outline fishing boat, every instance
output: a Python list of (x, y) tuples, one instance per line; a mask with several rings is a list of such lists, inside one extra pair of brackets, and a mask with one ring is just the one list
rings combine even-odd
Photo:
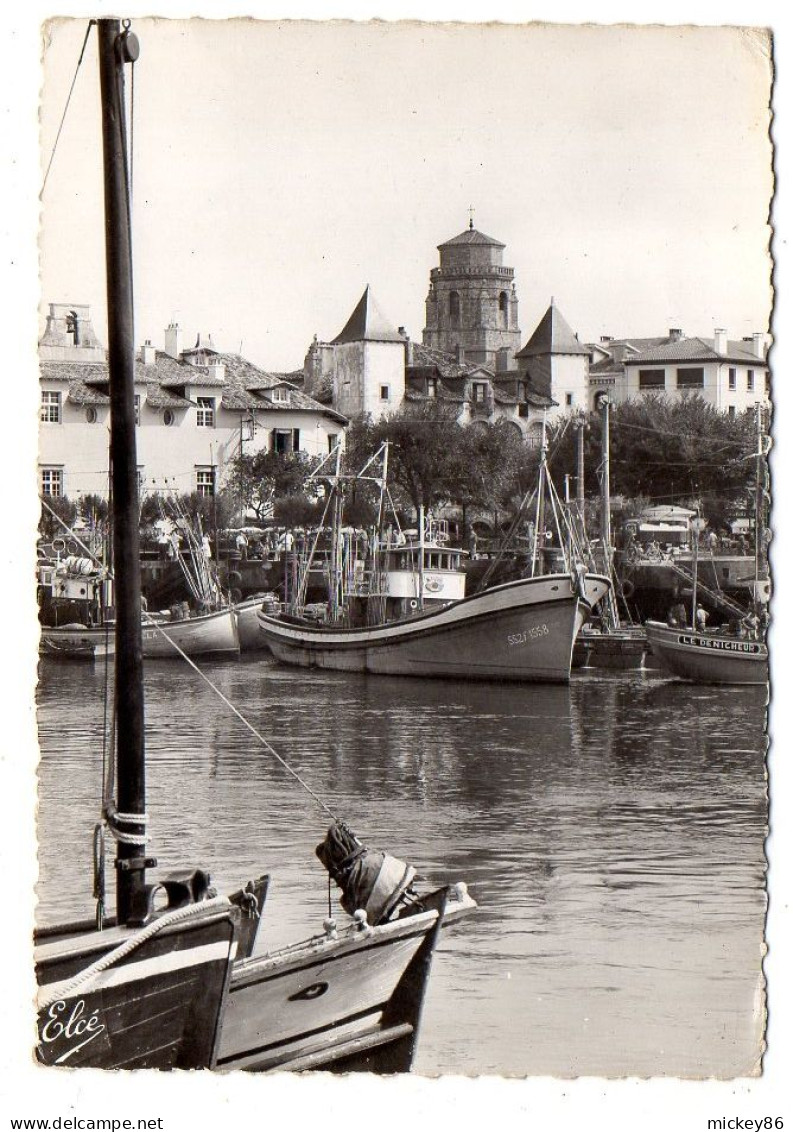
[(742, 685), (765, 685), (768, 681), (768, 650), (765, 641), (744, 638), (735, 634), (717, 630), (703, 631), (665, 625), (659, 622), (650, 621), (645, 624), (648, 644), (661, 663), (677, 676), (700, 683)]
[[(387, 490), (388, 447), (386, 443), (353, 478), (341, 474), (341, 451), (333, 452), (312, 475), (328, 485), (326, 510), (334, 513), (327, 622), (309, 622), (298, 602), (279, 616), (260, 609), (257, 617), (266, 642), (278, 661), (296, 666), (391, 675), (550, 682), (569, 680), (573, 642), (583, 622), (608, 591), (609, 580), (565, 559), (565, 572), (533, 571), (541, 553), (535, 555), (531, 575), (466, 596), (461, 550), (449, 547), (437, 524), (419, 511), (418, 529), (410, 535), (390, 525), (384, 533), (382, 519)], [(341, 526), (341, 489), (347, 479), (376, 481), (380, 490), (378, 528), (361, 538)], [(543, 457), (538, 494), (551, 483)]]
[[(337, 927), (329, 892), (329, 913), (320, 933), (273, 953), (258, 953), (257, 936), (269, 883), (268, 876), (259, 876), (228, 898), (215, 895), (205, 869), (188, 867), (151, 880), (157, 861), (147, 853), (146, 777), (137, 476), (133, 392), (132, 285), (127, 158), (124, 109), (124, 66), (138, 57), (138, 43), (128, 24), (104, 17), (97, 22), (103, 114), (114, 528), (115, 678), (124, 695), (112, 697), (115, 721), (104, 771), (103, 816), (94, 833), (95, 919), (51, 926), (37, 931), (34, 950), (38, 988), (38, 1058), (49, 1066), (114, 1068), (366, 1069), (392, 1072), (409, 1070), (415, 1051), (430, 966), (441, 927), (476, 907), (462, 883), (421, 893), (413, 867), (387, 853), (368, 849), (222, 694), (225, 703), (332, 821), (316, 855), (341, 892), (341, 907), (349, 920)], [(115, 839), (116, 915), (106, 915), (105, 838)]]
[[(710, 597), (726, 608), (733, 618), (730, 627), (707, 629), (704, 617), (698, 606), (699, 576), (699, 531), (703, 525), (697, 516), (693, 543), (690, 624), (685, 624), (686, 610), (682, 606), (677, 624), (646, 621), (645, 627), (650, 648), (667, 669), (682, 678), (700, 683), (734, 685), (766, 685), (769, 677), (768, 650), (762, 623), (768, 619), (757, 615), (770, 597), (770, 587), (760, 578), (764, 570), (763, 523), (765, 480), (765, 444), (763, 434), (761, 408), (758, 404), (756, 411), (757, 431), (755, 509), (755, 534), (754, 609), (748, 613), (723, 595), (706, 590)], [(670, 623), (675, 620), (670, 611)]]
[[(58, 658), (94, 660), (113, 655), (115, 648), (115, 616), (112, 575), (73, 532), (69, 532), (84, 555), (69, 555), (38, 563), (38, 593), (41, 653)], [(156, 612), (142, 611), (142, 645), (144, 658), (177, 658), (185, 654), (192, 657), (238, 655), (240, 647), (237, 618), (233, 610), (220, 600), (220, 591), (206, 567), (205, 560), (199, 549), (195, 571), (191, 573), (183, 563), (183, 568), (189, 579), (192, 593), (203, 613), (191, 608), (188, 602), (173, 603), (169, 609)]]

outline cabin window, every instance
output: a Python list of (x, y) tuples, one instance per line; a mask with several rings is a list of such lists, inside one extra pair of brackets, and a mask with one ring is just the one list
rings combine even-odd
[(737, 369), (732, 367), (728, 371), (728, 387), (729, 391), (735, 391), (737, 388)]
[(677, 369), (677, 389), (704, 389), (704, 367), (686, 367)]
[(747, 391), (751, 392), (754, 391), (755, 385), (755, 371), (751, 369), (747, 371), (746, 380), (746, 385)]
[(215, 398), (197, 397), (196, 422), (198, 427), (214, 427), (215, 423)]
[(452, 328), (459, 328), (460, 322), (460, 297), (458, 291), (451, 291), (449, 295), (449, 312), (450, 324)]
[(199, 496), (204, 497), (213, 497), (215, 494), (215, 470), (213, 466), (196, 467), (196, 491)]
[(43, 390), (41, 396), (41, 403), (40, 420), (45, 423), (61, 423), (61, 395), (60, 391), (51, 391)]
[(650, 390), (665, 389), (665, 369), (639, 369), (639, 390)]
[(54, 468), (50, 467), (41, 469), (41, 494), (53, 498), (60, 498), (63, 494), (63, 472), (62, 468)]

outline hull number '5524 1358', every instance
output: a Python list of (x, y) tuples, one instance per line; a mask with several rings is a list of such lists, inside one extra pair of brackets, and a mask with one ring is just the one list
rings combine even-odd
[(509, 634), (507, 637), (507, 641), (510, 648), (524, 644), (531, 640), (534, 640), (549, 633), (548, 626), (543, 624), (526, 629), (519, 633)]

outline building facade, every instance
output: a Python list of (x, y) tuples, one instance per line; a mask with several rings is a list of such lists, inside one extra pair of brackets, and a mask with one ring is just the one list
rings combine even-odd
[(759, 332), (738, 341), (730, 340), (725, 330), (717, 329), (712, 338), (688, 337), (680, 329), (671, 328), (666, 336), (654, 338), (617, 339), (605, 337), (596, 344), (591, 344), (588, 382), (590, 407), (595, 408), (604, 395), (616, 403), (648, 396), (664, 396), (678, 400), (696, 394), (722, 413), (739, 414), (759, 403), (767, 406), (770, 399), (770, 380), (765, 335)]
[[(135, 401), (137, 425), (137, 453), (142, 490), (212, 495), (223, 485), (230, 461), (240, 453), (267, 449), (325, 455), (337, 442), (348, 422), (342, 414), (314, 400), (283, 375), (263, 371), (239, 355), (217, 351), (210, 338), (199, 337), (192, 348), (184, 350), (179, 326), (173, 323), (165, 330), (165, 349), (158, 350), (148, 341), (141, 347), (135, 362)], [(89, 307), (52, 303), (39, 349), (41, 402), (39, 445), (39, 478), (42, 494), (75, 498), (91, 494), (108, 496), (109, 382), (106, 353), (92, 330)]]
[(518, 320), (518, 302), (514, 280), (514, 269), (503, 264), (504, 244), (474, 229), (472, 220), (468, 229), (438, 246), (440, 265), (431, 269), (429, 291), (426, 300), (426, 323), (422, 336), (423, 345), (452, 355), (461, 348), (469, 362), (485, 366), (496, 373), (512, 369), (521, 338)]

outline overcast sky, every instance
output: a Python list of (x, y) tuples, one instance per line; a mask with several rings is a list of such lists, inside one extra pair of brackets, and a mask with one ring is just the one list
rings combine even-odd
[[(134, 80), (134, 237), (137, 337), (162, 345), (163, 328), (175, 316), (189, 341), (198, 331), (211, 332), (218, 348), (241, 351), (268, 369), (299, 367), (314, 333), (326, 340), (338, 334), (368, 282), (390, 320), (420, 340), (430, 268), (437, 264), (436, 245), (466, 228), (472, 204), (476, 227), (506, 244), (505, 263), (515, 268), (522, 336), (527, 339), (552, 297), (583, 340), (610, 334), (656, 335), (675, 325), (690, 334), (711, 335), (716, 324), (737, 338), (768, 327), (770, 313), (769, 206), (772, 186), (768, 107), (771, 73), (765, 33), (721, 28), (617, 28), (135, 20), (142, 49)], [(99, 337), (106, 341), (96, 42), (92, 33), (42, 201), (42, 302), (90, 303)], [(42, 162), (49, 158), (84, 35), (84, 20), (51, 24), (42, 100)]]

